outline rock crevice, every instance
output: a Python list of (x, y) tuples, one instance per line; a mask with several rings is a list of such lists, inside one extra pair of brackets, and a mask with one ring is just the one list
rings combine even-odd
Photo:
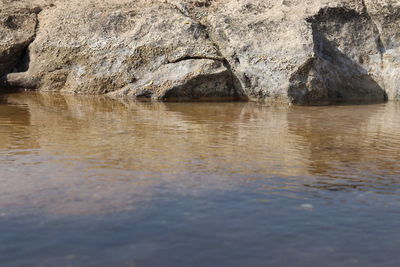
[[(185, 5), (181, 1), (178, 5), (174, 0), (171, 4), (175, 8), (183, 15), (197, 22), (206, 32), (206, 39), (210, 40), (216, 49), (219, 58), (215, 60), (220, 60), (229, 73), (231, 77), (230, 85), (233, 86), (235, 99), (248, 100), (248, 99), (244, 91), (239, 78), (236, 75), (229, 61), (223, 54), (217, 42), (212, 38), (213, 34), (211, 33), (210, 26), (200, 21), (202, 17), (204, 18), (205, 14), (208, 14), (208, 8), (210, 8), (212, 4), (212, 0), (206, 0), (204, 1), (198, 1), (187, 3), (190, 6), (195, 10), (197, 8), (207, 8), (207, 12), (198, 13), (193, 15)], [(214, 57), (210, 59), (215, 59)]]
[(381, 60), (383, 61), (383, 56), (386, 51), (386, 48), (382, 40), (381, 35), (379, 28), (376, 23), (371, 16), (369, 12), (368, 7), (365, 2), (365, 0), (362, 0), (363, 10), (363, 11), (366, 15), (369, 21), (371, 21), (373, 24), (375, 32), (376, 30), (377, 35), (376, 40), (376, 44), (378, 48), (378, 50), (381, 56)]

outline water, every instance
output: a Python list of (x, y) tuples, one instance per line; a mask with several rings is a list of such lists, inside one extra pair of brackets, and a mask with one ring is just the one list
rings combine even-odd
[(400, 103), (369, 105), (317, 107), (268, 107), (251, 103), (175, 103), (161, 104), (123, 102), (97, 97), (47, 95), (31, 93), (20, 93), (0, 96), (0, 265), (5, 266), (300, 266), (400, 266)]

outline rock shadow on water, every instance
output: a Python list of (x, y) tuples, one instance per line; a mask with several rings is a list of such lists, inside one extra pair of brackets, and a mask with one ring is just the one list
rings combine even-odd
[(34, 149), (39, 147), (39, 145), (34, 134), (32, 134), (31, 123), (31, 113), (28, 105), (23, 103), (17, 103), (10, 100), (10, 96), (15, 96), (19, 94), (18, 92), (8, 92), (8, 94), (0, 95), (0, 150), (8, 151), (7, 150), (18, 152), (18, 151), (22, 151), (29, 146), (29, 149)]

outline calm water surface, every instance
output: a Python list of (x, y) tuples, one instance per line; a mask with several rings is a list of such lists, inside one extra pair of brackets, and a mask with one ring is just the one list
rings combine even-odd
[(121, 102), (102, 98), (19, 93), (0, 96), (0, 266), (260, 266), (400, 266), (400, 103), (357, 106), (306, 107), (269, 107), (248, 103), (176, 103), (160, 104)]

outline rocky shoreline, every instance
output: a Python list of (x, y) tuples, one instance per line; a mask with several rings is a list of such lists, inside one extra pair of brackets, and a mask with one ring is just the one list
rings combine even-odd
[(305, 105), (321, 105), (344, 101), (383, 101), (400, 99), (400, 2), (396, 0), (226, 0), (110, 0), (67, 1), (63, 0), (0, 0), (0, 74), (2, 87), (17, 87), (65, 93), (96, 94), (158, 101), (208, 99), (245, 99), (259, 101), (291, 103)]

